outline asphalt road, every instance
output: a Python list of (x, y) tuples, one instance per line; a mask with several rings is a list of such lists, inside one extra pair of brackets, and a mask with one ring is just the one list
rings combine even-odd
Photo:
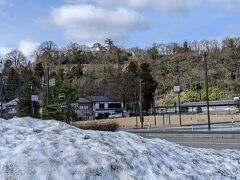
[[(206, 125), (198, 125), (190, 126), (192, 125), (185, 126), (187, 125), (181, 126), (174, 126), (156, 127), (146, 127), (143, 129), (124, 128), (120, 128), (120, 130), (125, 131), (132, 131), (130, 132), (139, 131), (145, 131), (147, 130), (156, 132), (165, 131), (171, 132), (178, 131), (200, 131), (205, 132), (203, 131), (208, 131), (208, 125), (204, 124)], [(216, 132), (226, 131), (230, 131), (239, 132), (240, 134), (240, 122), (234, 122), (233, 124), (231, 123), (227, 123), (211, 124), (211, 131)]]
[(195, 125), (194, 127), (190, 126), (177, 126), (153, 128), (137, 129), (121, 128), (120, 131), (126, 131), (140, 135), (147, 138), (157, 138), (164, 139), (168, 141), (176, 143), (187, 147), (200, 148), (207, 148), (219, 150), (230, 149), (240, 150), (240, 122), (235, 122), (234, 124), (230, 123), (212, 124), (211, 127), (212, 129), (210, 133), (208, 130), (207, 125)]
[(215, 138), (185, 138), (187, 137), (181, 138), (175, 138), (163, 137), (160, 139), (165, 139), (165, 140), (179, 144), (187, 147), (200, 148), (207, 148), (219, 150), (230, 149), (240, 150), (240, 139), (233, 139)]
[[(214, 131), (219, 131), (217, 132), (226, 131), (240, 131), (240, 123), (238, 122), (234, 122), (236, 123), (231, 124), (233, 123), (227, 123), (215, 124), (211, 124), (211, 130)], [(206, 125), (195, 125), (193, 126), (184, 126), (170, 127), (160, 128), (163, 130), (171, 130), (175, 131), (173, 130), (188, 131), (206, 131), (208, 130), (208, 126)]]

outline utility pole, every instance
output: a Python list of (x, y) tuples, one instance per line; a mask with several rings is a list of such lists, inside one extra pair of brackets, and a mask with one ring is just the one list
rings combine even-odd
[(0, 77), (1, 75), (1, 118), (3, 118), (3, 74), (1, 73)]
[(3, 62), (4, 61), (0, 60), (0, 69), (1, 83), (1, 118), (3, 118)]
[(49, 104), (49, 65), (47, 68), (47, 107)]
[(139, 100), (140, 106), (139, 104), (140, 110), (140, 114), (141, 128), (145, 127), (144, 126), (143, 122), (144, 123), (143, 111), (142, 104), (142, 82), (140, 77), (139, 84)]
[(137, 103), (138, 105), (137, 100), (137, 95), (136, 90), (135, 88), (134, 95), (135, 100), (134, 105), (134, 111), (136, 118), (136, 128), (138, 128), (138, 124), (137, 117), (138, 117), (137, 112)]
[(174, 87), (174, 92), (178, 94), (178, 103), (179, 115), (180, 127), (182, 125), (181, 110), (181, 101), (180, 96), (181, 92), (180, 81), (180, 76), (179, 67), (179, 63), (177, 66), (177, 74), (178, 76), (176, 84)]
[[(182, 124), (181, 111), (181, 101), (180, 97), (181, 89), (179, 89), (178, 94), (178, 103), (179, 113), (180, 127)], [(180, 88), (180, 81), (178, 77), (178, 85)]]
[(209, 99), (208, 84), (208, 71), (207, 58), (207, 54), (205, 51), (203, 58), (204, 64), (205, 80), (206, 96), (207, 109), (208, 125), (208, 130), (211, 131), (210, 115), (209, 106)]
[(32, 86), (30, 87), (31, 91), (31, 98), (30, 96), (31, 100), (31, 115), (34, 119), (34, 112), (33, 99), (33, 87)]
[(155, 126), (157, 126), (156, 115), (156, 105), (155, 100), (154, 98), (153, 108), (154, 118)]

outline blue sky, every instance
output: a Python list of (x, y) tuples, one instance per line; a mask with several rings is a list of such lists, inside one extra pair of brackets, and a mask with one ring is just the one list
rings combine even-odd
[(137, 46), (142, 48), (150, 46), (154, 43), (182, 42), (186, 40), (190, 41), (215, 38), (220, 39), (229, 36), (239, 36), (240, 30), (240, 0), (123, 0), (119, 2), (115, 0), (53, 0), (49, 1), (37, 0), (0, 0), (0, 54), (2, 56), (13, 48), (17, 48), (23, 51), (28, 57), (36, 47), (42, 42), (48, 40), (52, 40), (62, 47), (67, 45), (71, 42), (90, 45), (95, 42), (102, 42), (106, 38), (111, 38), (118, 44), (127, 47)]

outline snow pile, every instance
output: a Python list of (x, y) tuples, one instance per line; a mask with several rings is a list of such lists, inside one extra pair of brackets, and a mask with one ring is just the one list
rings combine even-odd
[(15, 119), (8, 121), (0, 120), (0, 179), (34, 180), (57, 179), (55, 180), (88, 179), (101, 179), (105, 180), (112, 179), (152, 179), (175, 179), (179, 180), (184, 179), (240, 179), (240, 152), (231, 150), (220, 151), (199, 149), (187, 148), (165, 141), (156, 139), (152, 140), (145, 139), (132, 134), (122, 132), (114, 133), (87, 131), (80, 130), (60, 122), (35, 120), (30, 118), (20, 119)]

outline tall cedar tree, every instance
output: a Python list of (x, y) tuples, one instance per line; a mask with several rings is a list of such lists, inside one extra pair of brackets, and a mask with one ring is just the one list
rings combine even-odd
[[(33, 83), (29, 80), (28, 80), (24, 83), (24, 87), (22, 92), (19, 97), (18, 108), (18, 115), (19, 117), (23, 117), (30, 116), (35, 118), (39, 117), (39, 104), (36, 102), (31, 103), (31, 95), (35, 93), (34, 92), (31, 87)], [(34, 110), (34, 114), (32, 114), (32, 107)]]
[(5, 100), (8, 101), (9, 101), (17, 97), (18, 97), (19, 93), (18, 93), (21, 87), (20, 80), (20, 75), (16, 72), (14, 68), (11, 68), (6, 82), (5, 89)]
[(155, 81), (153, 77), (152, 70), (149, 63), (142, 63), (140, 67), (140, 75), (142, 86), (142, 96), (143, 102), (142, 104), (143, 110), (148, 111), (151, 107), (154, 101), (154, 94), (156, 90), (157, 86), (157, 82)]
[(44, 75), (44, 68), (42, 64), (43, 63), (37, 63), (34, 69), (34, 75), (38, 77), (38, 78), (42, 78)]
[[(44, 103), (43, 110), (43, 119), (49, 119), (62, 120), (67, 118), (67, 119), (71, 118), (69, 117), (76, 118), (76, 114), (71, 109), (62, 109), (58, 106), (59, 104), (64, 102), (65, 104), (69, 106), (69, 105), (77, 100), (76, 93), (74, 89), (73, 89), (70, 81), (66, 80), (58, 80), (56, 84), (56, 86), (52, 91), (52, 100), (47, 107), (46, 102)], [(64, 101), (60, 101), (59, 99), (59, 95), (60, 93), (64, 93), (66, 97)]]
[(129, 103), (136, 102), (138, 101), (139, 93), (139, 88), (138, 71), (138, 67), (135, 62), (131, 61), (127, 67), (124, 73), (123, 74), (123, 85), (124, 89), (122, 90), (124, 94), (125, 99), (124, 100)]

